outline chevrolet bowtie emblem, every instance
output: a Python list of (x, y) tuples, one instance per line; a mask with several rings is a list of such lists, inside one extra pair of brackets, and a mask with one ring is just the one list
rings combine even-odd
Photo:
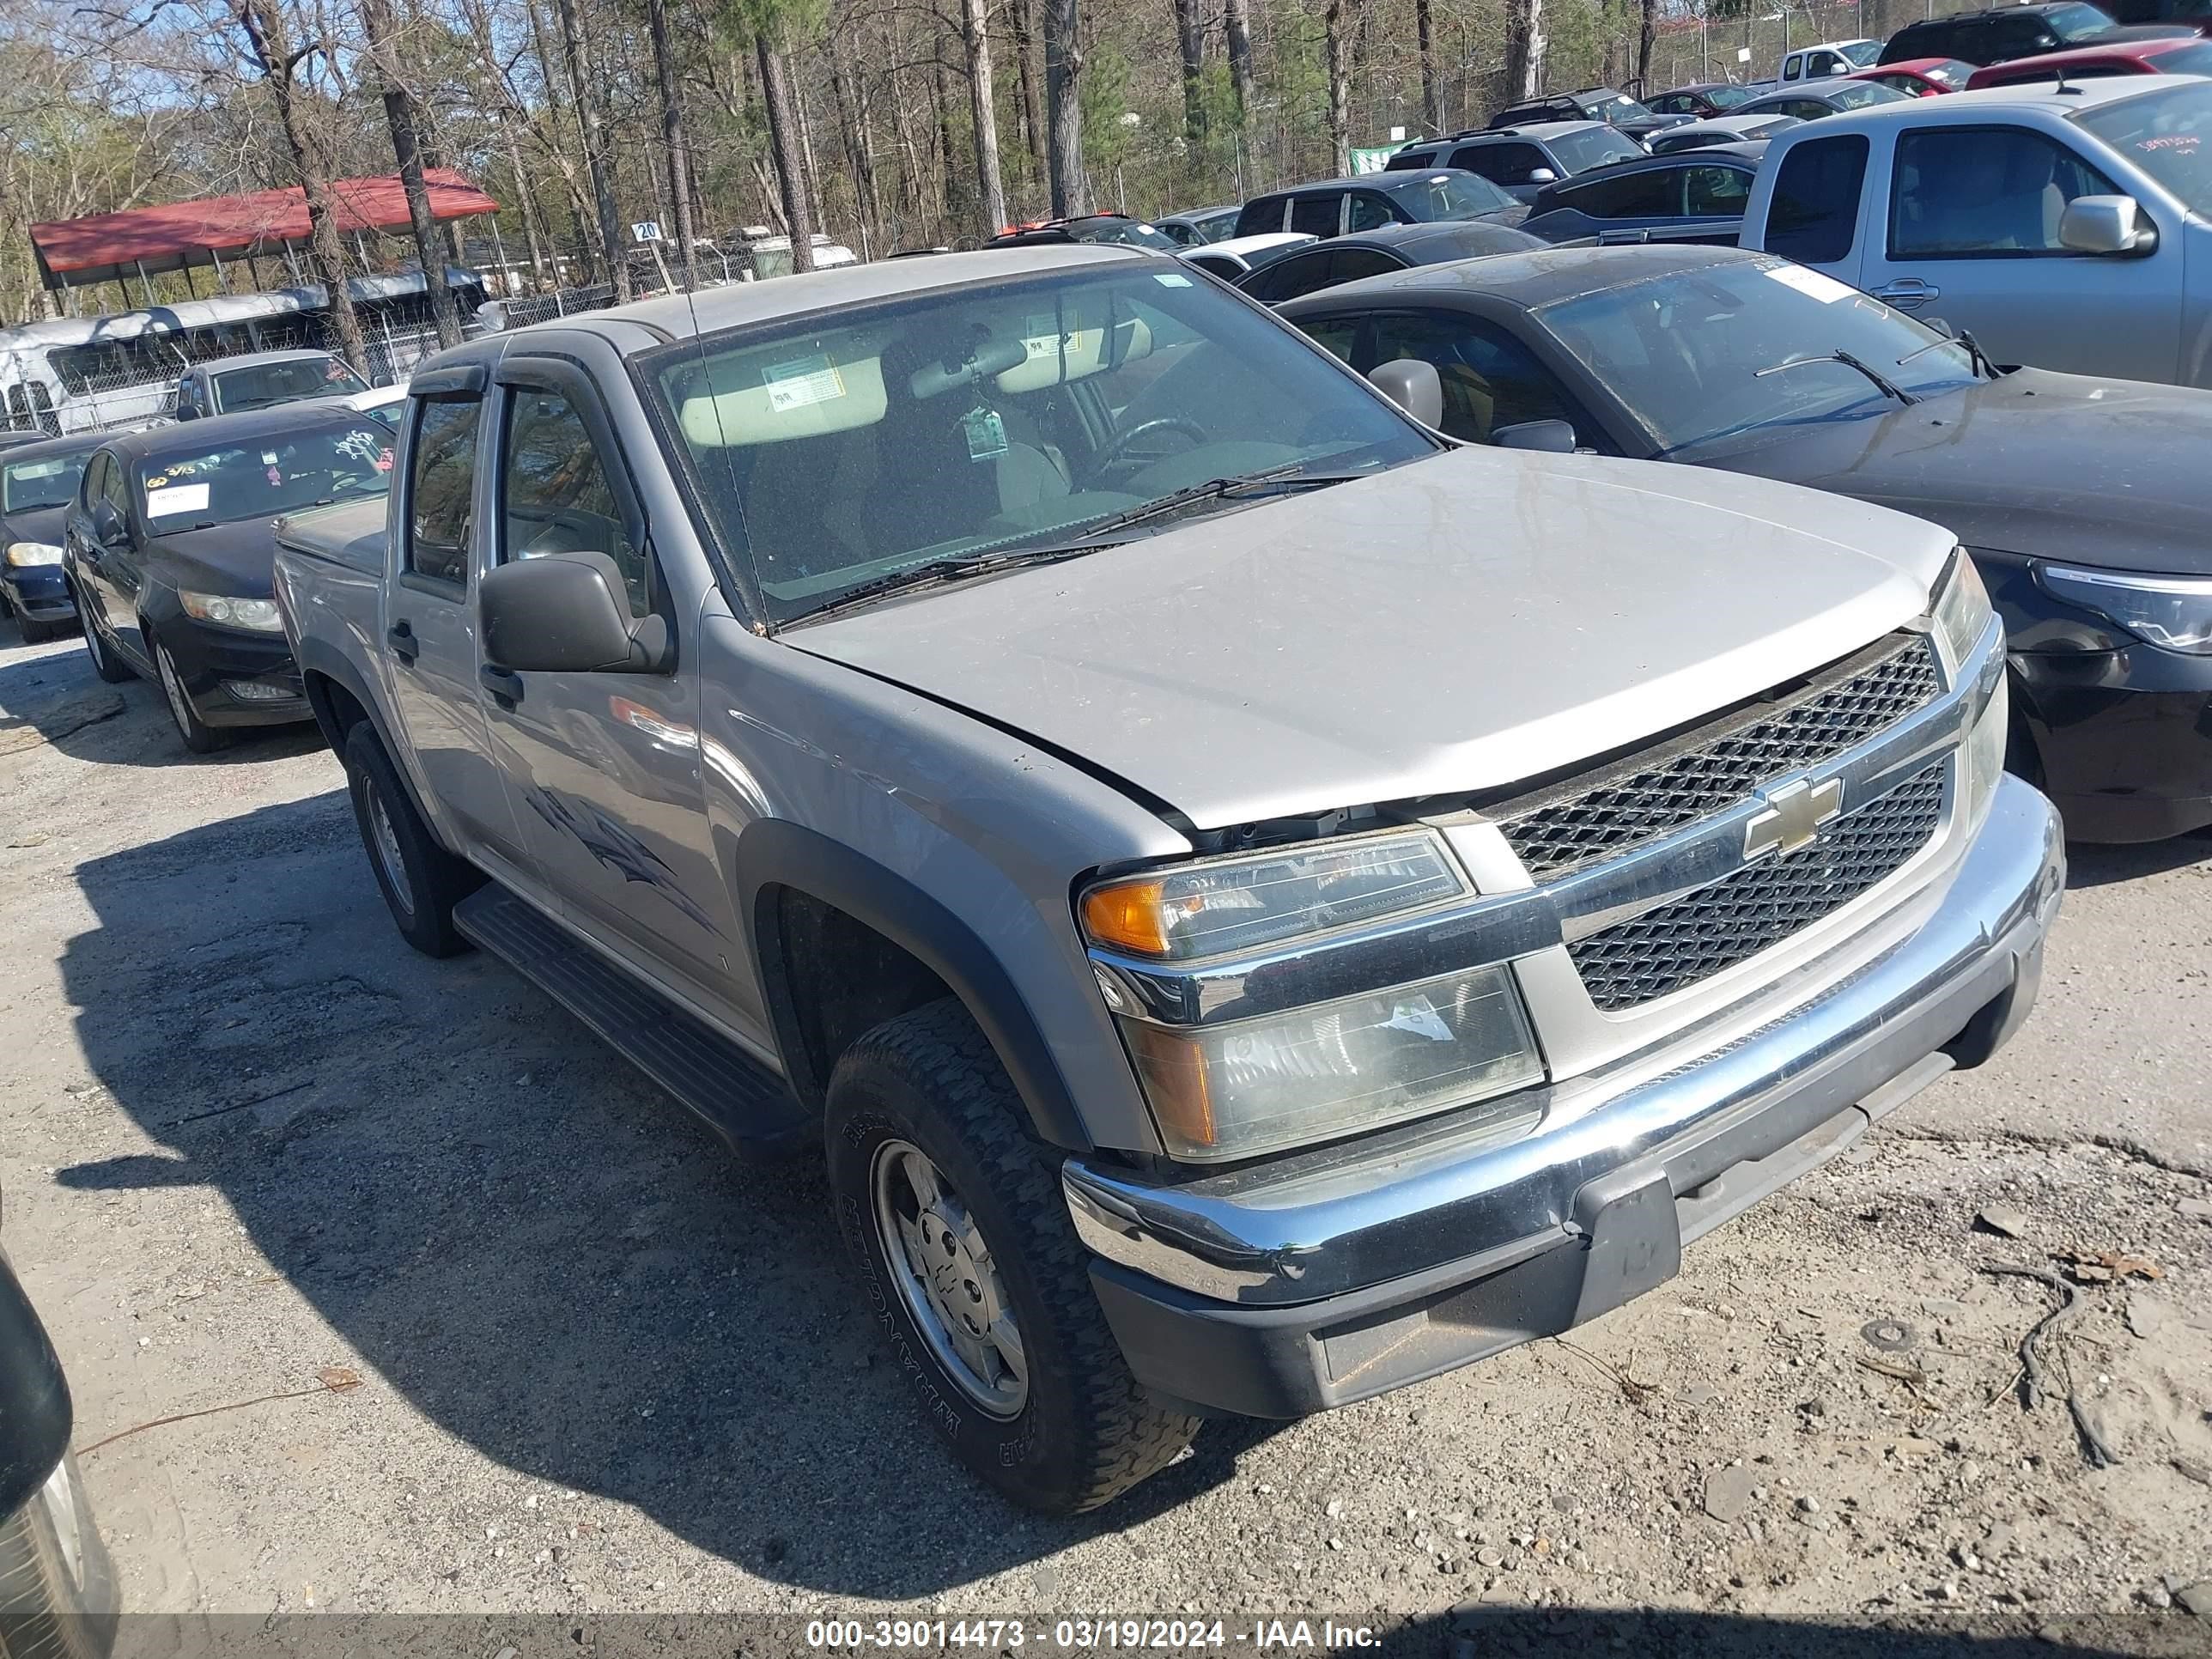
[(1815, 842), (1820, 827), (1840, 816), (1844, 804), (1844, 783), (1842, 778), (1832, 778), (1816, 783), (1801, 780), (1775, 790), (1760, 792), (1765, 807), (1749, 820), (1745, 830), (1744, 855), (1747, 860), (1772, 852), (1792, 853)]

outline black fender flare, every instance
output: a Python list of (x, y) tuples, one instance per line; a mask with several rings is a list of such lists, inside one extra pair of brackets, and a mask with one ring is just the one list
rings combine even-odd
[(785, 972), (781, 925), (772, 890), (787, 887), (838, 908), (904, 949), (943, 980), (981, 1027), (1031, 1114), (1036, 1130), (1047, 1141), (1073, 1152), (1090, 1151), (1092, 1146), (1064, 1076), (1012, 976), (977, 934), (951, 911), (894, 872), (842, 843), (787, 820), (763, 817), (744, 828), (730, 850), (733, 890), (788, 1079), (802, 1099), (818, 1102), (828, 1079), (814, 1076)]
[(294, 656), (318, 727), (330, 748), (343, 758), (345, 733), (328, 708), (326, 698), (319, 693), (314, 682), (318, 675), (340, 686), (360, 707), (386, 751), (413, 808), (433, 838), (443, 846), (432, 816), (427, 811), (377, 697), (372, 693), (362, 672), (341, 650), (328, 641), (310, 637), (293, 641)]

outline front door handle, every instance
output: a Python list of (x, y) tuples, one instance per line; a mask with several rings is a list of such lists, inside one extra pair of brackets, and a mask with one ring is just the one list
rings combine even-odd
[(1921, 279), (1910, 277), (1898, 279), (1873, 290), (1874, 296), (1897, 308), (1911, 309), (1940, 297), (1940, 289)]
[(521, 676), (513, 671), (494, 664), (485, 663), (479, 667), (479, 683), (489, 691), (502, 709), (512, 709), (524, 696), (524, 686)]
[(413, 635), (410, 623), (404, 619), (392, 624), (387, 630), (387, 643), (393, 654), (410, 665), (416, 661), (421, 649), (419, 641)]

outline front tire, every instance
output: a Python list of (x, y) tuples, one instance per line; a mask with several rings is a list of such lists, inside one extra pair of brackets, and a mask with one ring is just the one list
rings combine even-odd
[(197, 755), (212, 754), (228, 747), (233, 739), (231, 732), (210, 727), (201, 719), (183, 682), (181, 674), (168, 648), (156, 637), (152, 640), (152, 648), (161, 688), (178, 733), (187, 750)]
[(434, 958), (450, 957), (472, 947), (453, 926), (453, 908), (484, 882), (482, 873), (439, 845), (416, 809), (372, 725), (362, 719), (349, 730), (342, 755), (356, 821), (375, 878), (399, 933), (413, 948)]
[(73, 596), (81, 618), (88, 653), (96, 676), (104, 683), (118, 684), (134, 677), (132, 669), (109, 645), (82, 589), (72, 588)]
[(20, 610), (15, 610), (15, 619), (21, 642), (27, 646), (46, 643), (56, 637), (63, 631), (63, 624), (36, 620)]
[(959, 1003), (948, 999), (886, 1021), (860, 1038), (837, 1062), (827, 1093), (829, 1183), (840, 1224), (865, 1279), (872, 1312), (931, 1425), (971, 1472), (1019, 1505), (1047, 1514), (1066, 1515), (1101, 1506), (1175, 1460), (1196, 1431), (1196, 1419), (1154, 1403), (1128, 1369), (1098, 1304), (1062, 1195), (1055, 1160), (1029, 1133), (1026, 1111), (986, 1037)]

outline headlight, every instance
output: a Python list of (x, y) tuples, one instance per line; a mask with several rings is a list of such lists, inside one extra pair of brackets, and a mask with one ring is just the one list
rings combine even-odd
[(2009, 732), (2008, 679), (2000, 675), (1991, 697), (1967, 737), (1961, 753), (1961, 815), (1970, 832), (1978, 828), (1990, 804), (2004, 767)]
[(1138, 957), (1180, 962), (1261, 946), (1465, 895), (1468, 884), (1437, 837), (1425, 830), (1316, 842), (1261, 856), (1224, 859), (1096, 886), (1083, 895), (1080, 908), (1085, 927), (1094, 942)]
[(64, 550), (59, 545), (31, 542), (17, 542), (8, 544), (5, 551), (6, 562), (12, 567), (47, 566), (58, 564), (63, 561)]
[(268, 632), (281, 631), (281, 617), (272, 600), (231, 597), (180, 591), (179, 599), (186, 614), (198, 620), (228, 627)]
[(1390, 990), (1345, 998), (1279, 1015), (1211, 1027), (1178, 1030), (1124, 1020), (1122, 1029), (1164, 1142), (1173, 1154), (1198, 1160), (1242, 1158), (1405, 1121), (1526, 1086), (1541, 1079), (1542, 1067), (1516, 991), (1504, 969), (1485, 967)]
[(1938, 584), (1932, 611), (1936, 631), (1954, 670), (1965, 660), (1979, 641), (1993, 614), (1986, 588), (1970, 556), (1961, 549), (1953, 554), (1951, 563)]
[(2053, 594), (2104, 617), (2124, 631), (2152, 645), (2191, 654), (2212, 654), (2212, 580), (2102, 571), (2053, 565), (2036, 566), (2038, 580)]

